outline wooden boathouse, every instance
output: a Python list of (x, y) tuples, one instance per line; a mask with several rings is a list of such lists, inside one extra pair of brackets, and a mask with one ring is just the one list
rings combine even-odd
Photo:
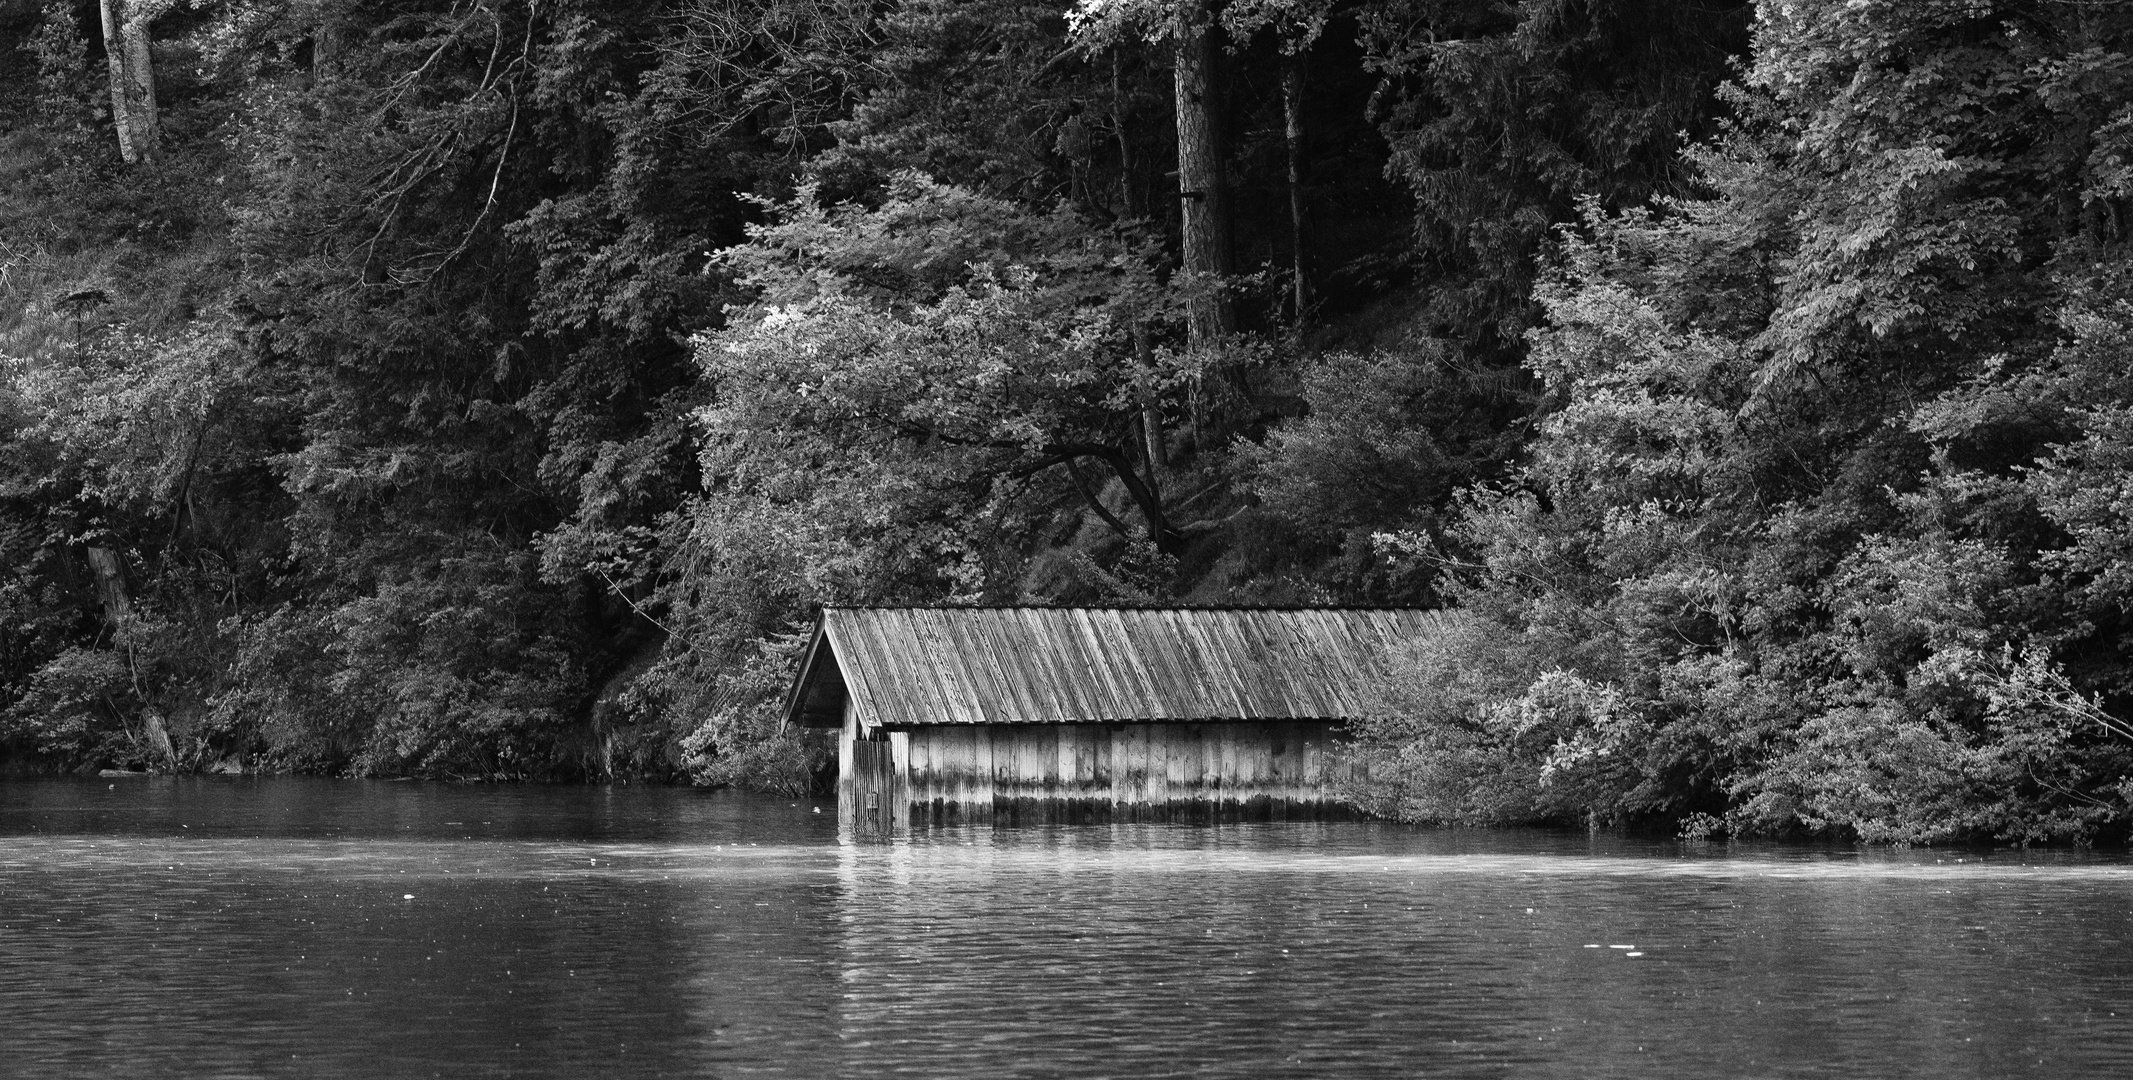
[(1362, 714), (1382, 677), (1387, 645), (1435, 631), (1438, 614), (1414, 609), (932, 607), (824, 609), (787, 702), (788, 723), (839, 730), (839, 820), (864, 834), (894, 834), (915, 824), (1275, 820), (1349, 816), (1336, 790), (1352, 768), (1339, 746), (1342, 722)]

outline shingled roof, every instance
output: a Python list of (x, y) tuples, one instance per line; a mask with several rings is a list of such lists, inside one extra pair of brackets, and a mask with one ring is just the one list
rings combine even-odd
[(1186, 720), (1348, 719), (1361, 715), (1382, 674), (1386, 645), (1437, 631), (1442, 615), (1418, 609), (1181, 608), (1159, 609), (1006, 607), (1002, 608), (830, 608), (823, 611), (788, 703), (788, 721), (811, 726), (838, 726), (848, 697), (864, 726)]

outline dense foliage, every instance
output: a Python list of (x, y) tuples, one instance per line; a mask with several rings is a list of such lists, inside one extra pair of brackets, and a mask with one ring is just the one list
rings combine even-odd
[(1752, 65), (1728, 96), (1735, 124), (1691, 155), (1702, 191), (1613, 214), (1595, 204), (1564, 238), (1535, 295), (1548, 317), (1528, 338), (1550, 399), (1516, 476), (1467, 489), (1452, 540), (1402, 533), (1387, 540), (1408, 557), (1443, 569), (1465, 617), (1461, 643), (1414, 650), (1373, 734), (1390, 753), (1373, 794), (1392, 813), (1447, 820), (1674, 819), (1692, 833), (1830, 830), (1893, 843), (1984, 837), (2040, 842), (2123, 834), (2133, 787), (2128, 694), (2123, 437), (2127, 405), (2129, 135), (2133, 135), (2132, 12), (2087, 5), (1787, 3), (1760, 9)]
[(1359, 727), (1367, 806), (1412, 821), (1648, 823), (1697, 835), (1820, 832), (1893, 842), (2119, 838), (2133, 806), (2132, 553), (2129, 202), (2133, 195), (2133, 13), (2093, 3), (1920, 0), (1048, 0), (0, 0), (0, 156), (0, 749), (24, 768), (290, 769), (360, 774), (809, 784), (822, 750), (776, 722), (800, 634), (825, 602), (1402, 603), (1456, 608), (1455, 632), (1401, 653), (1379, 717)]

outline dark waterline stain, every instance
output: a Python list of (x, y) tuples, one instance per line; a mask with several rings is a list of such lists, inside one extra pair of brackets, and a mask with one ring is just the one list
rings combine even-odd
[(1211, 827), (1137, 826), (934, 832), (897, 846), (843, 846), (822, 804), (658, 788), (472, 787), (321, 780), (128, 778), (0, 781), (0, 1060), (17, 1076), (847, 1076), (1580, 1077), (2133, 1075), (2133, 862), (2089, 853), (1949, 852), (1678, 844), (1545, 832), (1438, 832), (1356, 823)]

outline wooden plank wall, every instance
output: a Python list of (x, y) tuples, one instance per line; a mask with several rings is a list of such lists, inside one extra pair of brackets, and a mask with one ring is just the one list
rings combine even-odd
[(853, 813), (845, 819), (851, 822), (856, 833), (867, 836), (888, 836), (907, 829), (910, 821), (907, 808), (909, 799), (897, 767), (892, 742), (861, 739), (852, 743), (851, 801)]
[(856, 712), (847, 705), (839, 745), (838, 821), (862, 836), (888, 836), (907, 831), (910, 824), (908, 784), (909, 733), (868, 730), (860, 726)]
[(903, 733), (895, 768), (912, 824), (1008, 824), (1294, 820), (1353, 817), (1353, 811), (1331, 796), (1350, 765), (1338, 748), (1332, 722), (1286, 720), (1188, 723), (949, 725), (918, 727)]

